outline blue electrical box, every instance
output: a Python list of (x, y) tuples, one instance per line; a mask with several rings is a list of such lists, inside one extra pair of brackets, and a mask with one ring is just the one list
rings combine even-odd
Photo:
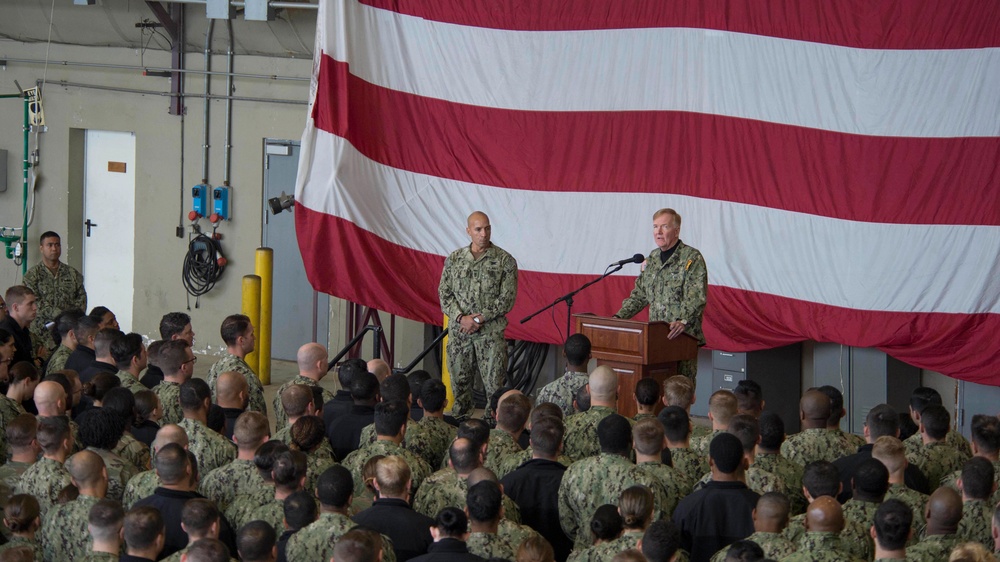
[(218, 220), (230, 220), (230, 206), (231, 188), (227, 186), (222, 186), (220, 187), (215, 187), (213, 191), (213, 212)]
[(208, 199), (211, 186), (200, 184), (192, 187), (192, 210), (200, 216), (204, 217), (209, 214), (209, 206)]

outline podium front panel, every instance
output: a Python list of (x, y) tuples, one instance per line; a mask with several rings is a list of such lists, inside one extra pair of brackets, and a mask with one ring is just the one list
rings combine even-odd
[(645, 334), (641, 326), (608, 326), (606, 322), (582, 320), (579, 324), (578, 331), (589, 338), (594, 357), (610, 361), (642, 363), (645, 355)]

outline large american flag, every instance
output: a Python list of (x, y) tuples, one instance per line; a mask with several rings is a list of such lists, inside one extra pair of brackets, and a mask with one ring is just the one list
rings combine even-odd
[[(652, 211), (669, 206), (683, 214), (681, 239), (704, 252), (711, 283), (704, 324), (709, 347), (733, 351), (767, 348), (808, 339), (881, 349), (914, 365), (975, 382), (1000, 385), (1000, 27), (1000, 3), (990, 0), (491, 0), (320, 0), (313, 81), (296, 193), (296, 229), (309, 280), (323, 292), (423, 322), (441, 324), (437, 287), (445, 255), (468, 242), (464, 220), (474, 210), (484, 210), (492, 220), (493, 241), (516, 256), (520, 269), (519, 291), (507, 335), (522, 340), (562, 342), (565, 305), (524, 325), (517, 320), (602, 273), (610, 262), (652, 249)], [(630, 291), (639, 266), (632, 266), (577, 295), (575, 310), (611, 315)]]

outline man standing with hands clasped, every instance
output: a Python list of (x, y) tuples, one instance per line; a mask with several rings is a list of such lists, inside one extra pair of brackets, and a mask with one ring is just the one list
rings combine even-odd
[[(697, 339), (700, 346), (706, 344), (702, 328), (702, 317), (706, 303), (707, 287), (707, 271), (704, 259), (698, 250), (680, 241), (681, 217), (674, 209), (663, 208), (653, 214), (653, 233), (657, 249), (650, 253), (629, 297), (624, 300), (621, 308), (614, 316), (618, 318), (631, 318), (649, 305), (649, 321), (667, 321), (670, 326), (669, 339), (676, 338), (683, 332)], [(697, 360), (687, 360), (678, 363), (678, 372), (694, 381), (697, 373)]]
[(506, 315), (512, 308), (516, 297), (518, 272), (516, 261), (510, 254), (490, 242), (491, 228), (489, 217), (478, 210), (469, 216), (466, 229), (472, 244), (455, 251), (446, 259), (439, 287), (439, 297), (442, 310), (450, 319), (449, 338), (447, 347), (448, 367), (455, 399), (452, 415), (459, 420), (467, 418), (473, 412), (472, 387), (476, 371), (481, 375), (486, 395), (490, 396), (503, 385), (507, 369), (508, 355), (504, 332), (508, 322)]

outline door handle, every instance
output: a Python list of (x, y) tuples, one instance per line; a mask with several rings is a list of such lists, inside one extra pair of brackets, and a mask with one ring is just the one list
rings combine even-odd
[(98, 224), (93, 222), (89, 219), (87, 219), (84, 224), (85, 224), (86, 228), (86, 237), (90, 237), (91, 235), (91, 228), (96, 226), (97, 228)]

